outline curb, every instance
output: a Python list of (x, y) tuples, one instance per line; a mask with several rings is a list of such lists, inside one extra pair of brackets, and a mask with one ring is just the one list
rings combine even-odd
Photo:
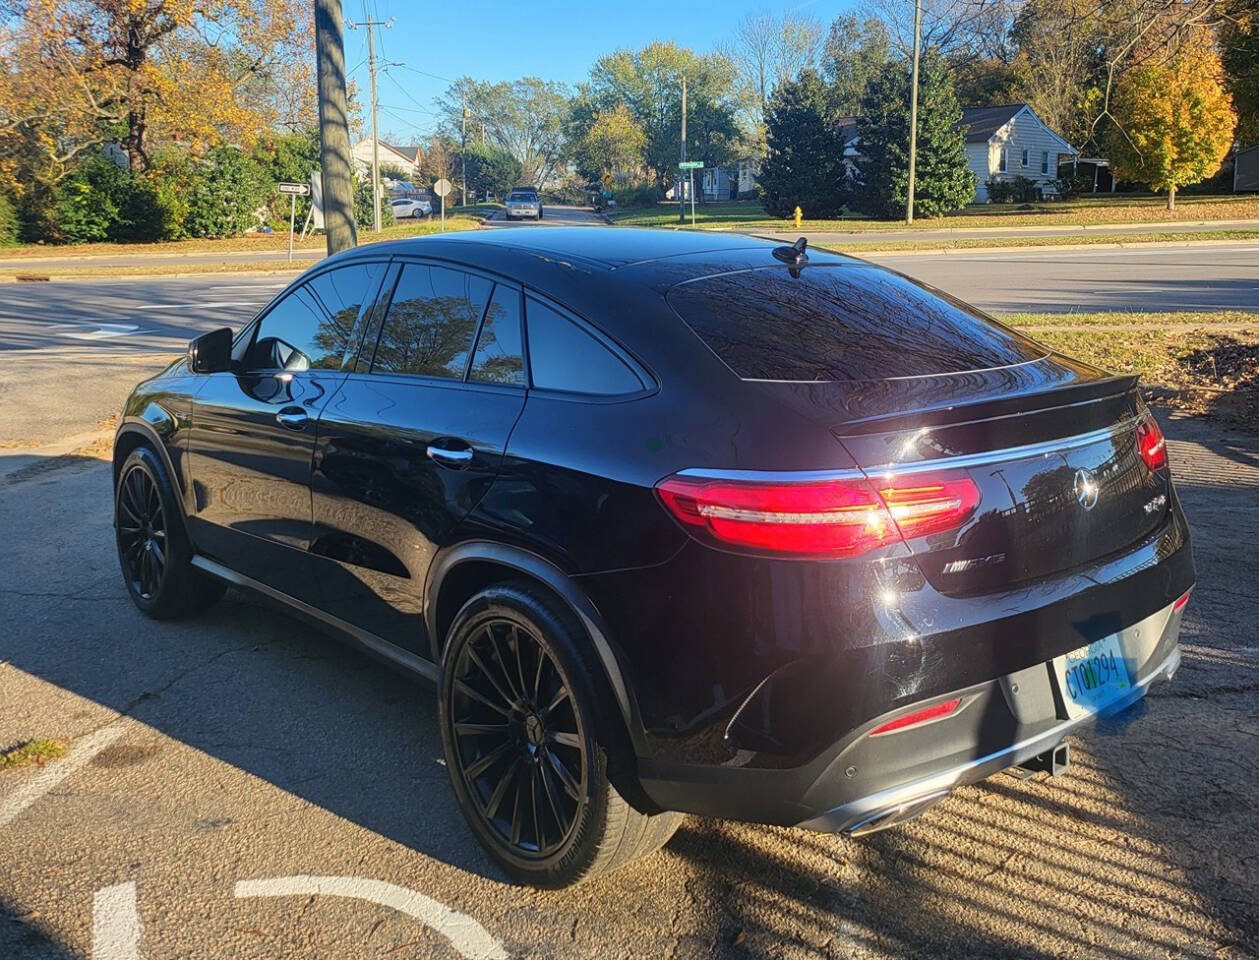
[(855, 245), (845, 248), (833, 243), (817, 243), (817, 247), (833, 252), (854, 256), (877, 255), (881, 257), (905, 256), (909, 257), (962, 255), (971, 254), (1003, 254), (1124, 249), (1128, 250), (1145, 249), (1169, 249), (1214, 246), (1230, 246), (1249, 243), (1259, 246), (1259, 237), (1254, 238), (1188, 240), (1184, 241), (1112, 242), (1079, 244), (1017, 245), (982, 247), (944, 247), (921, 250), (905, 249), (885, 249)]

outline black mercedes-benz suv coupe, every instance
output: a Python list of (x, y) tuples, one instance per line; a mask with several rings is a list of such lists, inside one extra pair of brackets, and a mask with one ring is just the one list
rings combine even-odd
[(1173, 486), (1163, 436), (1134, 383), (1058, 354), (945, 295), (857, 259), (739, 236), (604, 228), (560, 228), (544, 231), (473, 232), (371, 245), (330, 258), (301, 275), (240, 330), (205, 333), (164, 373), (138, 386), (126, 404), (114, 445), (117, 547), (130, 597), (155, 619), (190, 614), (219, 599), (228, 584), (253, 590), (435, 685), (452, 789), (474, 833), (513, 879), (555, 887), (606, 871), (664, 845), (685, 813), (859, 835), (904, 821), (958, 787), (1006, 769), (1062, 771), (1069, 735), (1132, 703), (1178, 668), (1181, 613), (1195, 579), (1188, 529)]

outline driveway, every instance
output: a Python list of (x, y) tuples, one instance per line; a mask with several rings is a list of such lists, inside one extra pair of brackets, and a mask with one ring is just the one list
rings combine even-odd
[[(1251, 544), (1259, 537), (1259, 442), (1193, 419), (1165, 422), (1185, 507), (1195, 531), (1200, 577), (1183, 628), (1185, 663), (1174, 684), (1077, 745), (1067, 777), (1023, 782), (1004, 776), (960, 791), (911, 825), (860, 842), (796, 830), (689, 819), (663, 853), (598, 882), (568, 892), (542, 893), (510, 886), (472, 841), (449, 792), (432, 693), (236, 590), (200, 619), (162, 623), (146, 620), (128, 602), (116, 569), (109, 518), (109, 467), (87, 455), (35, 459), (14, 474), (3, 465), (22, 450), (0, 451), (0, 525), (8, 545), (0, 559), (0, 747), (42, 736), (66, 740), (70, 754), (46, 767), (0, 771), (0, 954), (17, 958), (300, 957), (779, 958), (1259, 956), (1259, 805), (1259, 669)], [(102, 376), (135, 379), (134, 364)]]
[(567, 225), (605, 225), (605, 221), (589, 207), (583, 207), (543, 204), (543, 218), (539, 220), (521, 220), (507, 221), (504, 209), (496, 211), (490, 219), (486, 221), (488, 225), (496, 227), (560, 226)]

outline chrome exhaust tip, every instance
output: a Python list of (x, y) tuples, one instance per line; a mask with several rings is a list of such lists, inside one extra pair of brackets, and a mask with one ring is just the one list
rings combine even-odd
[(949, 790), (943, 790), (881, 810), (843, 831), (849, 837), (861, 837), (897, 826), (915, 818), (927, 809), (949, 794)]

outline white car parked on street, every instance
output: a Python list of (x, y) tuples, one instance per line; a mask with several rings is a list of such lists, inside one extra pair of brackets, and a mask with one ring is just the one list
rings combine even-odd
[(391, 202), (392, 211), (395, 219), (413, 218), (418, 219), (431, 215), (432, 211), (431, 203), (427, 199), (407, 198), (399, 198)]

